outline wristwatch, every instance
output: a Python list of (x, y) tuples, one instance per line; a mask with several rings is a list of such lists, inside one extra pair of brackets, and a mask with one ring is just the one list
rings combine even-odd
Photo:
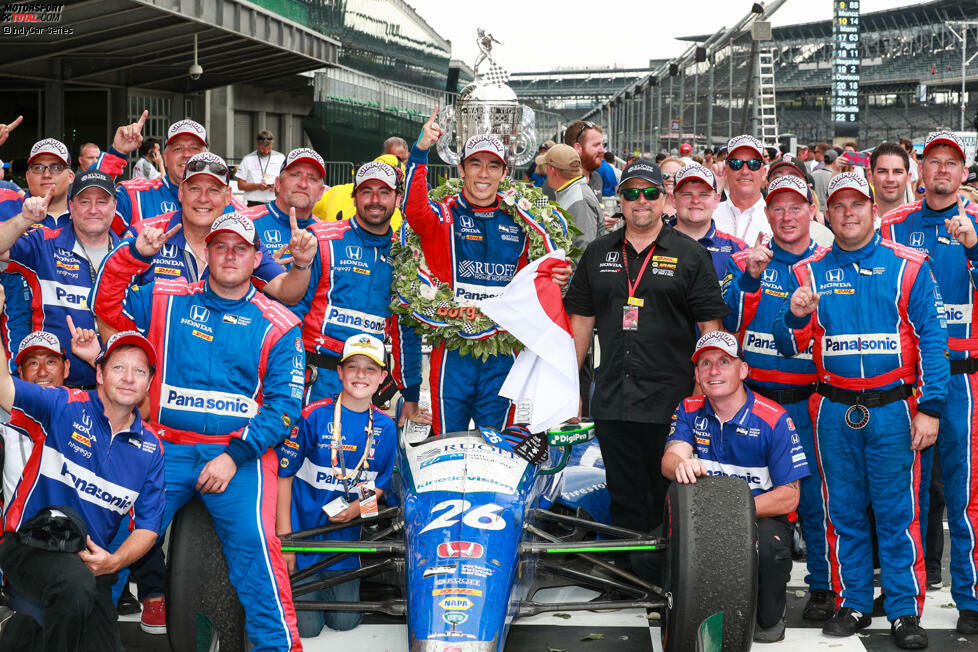
[(297, 269), (301, 271), (304, 271), (310, 268), (312, 263), (310, 262), (311, 263), (305, 265), (301, 265), (293, 261), (292, 266), (296, 269)]

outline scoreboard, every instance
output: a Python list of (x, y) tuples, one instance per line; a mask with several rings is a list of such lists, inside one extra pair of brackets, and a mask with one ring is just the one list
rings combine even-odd
[(834, 45), (832, 83), (832, 98), (831, 111), (835, 137), (858, 137), (858, 102), (860, 61), (859, 48), (859, 16), (860, 0), (833, 0), (833, 41)]

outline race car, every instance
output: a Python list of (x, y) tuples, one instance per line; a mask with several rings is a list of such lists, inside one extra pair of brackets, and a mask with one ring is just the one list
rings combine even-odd
[[(372, 578), (389, 589), (377, 599), (354, 602), (296, 602), (296, 608), (380, 613), (406, 618), (410, 652), (487, 652), (504, 650), (510, 626), (518, 617), (553, 611), (643, 608), (661, 613), (663, 648), (666, 652), (702, 650), (749, 650), (752, 639), (756, 604), (757, 562), (754, 503), (747, 484), (736, 478), (706, 476), (693, 485), (673, 484), (668, 492), (663, 536), (656, 537), (620, 528), (594, 519), (608, 517), (603, 470), (593, 463), (593, 427), (579, 424), (532, 437), (528, 445), (513, 446), (491, 427), (447, 434), (409, 444), (401, 431), (398, 448), (399, 483), (389, 505), (364, 528), (364, 540), (356, 542), (319, 541), (311, 537), (352, 525), (366, 525), (363, 519), (282, 536), (283, 551), (321, 551), (323, 562), (292, 575), (294, 597), (356, 578)], [(194, 500), (175, 519), (170, 543), (168, 632), (173, 650), (197, 649), (197, 641), (210, 635), (223, 651), (248, 649), (241, 608), (229, 583), (221, 549), (202, 504)], [(635, 553), (664, 554), (662, 587), (651, 584), (601, 557)], [(542, 602), (532, 599), (539, 588), (559, 581), (600, 591), (600, 598), (585, 602)], [(318, 570), (347, 554), (361, 554), (363, 567), (333, 578), (296, 586)], [(587, 445), (583, 454), (573, 455), (573, 445)]]

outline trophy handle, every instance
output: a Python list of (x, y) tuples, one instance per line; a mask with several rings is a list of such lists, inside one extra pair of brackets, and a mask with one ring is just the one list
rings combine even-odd
[(537, 150), (535, 122), (535, 114), (532, 108), (524, 104), (522, 107), (522, 118), (519, 132), (517, 136), (516, 149), (514, 156), (514, 165), (517, 167), (522, 167), (526, 165), (535, 158)]
[(438, 114), (437, 119), (437, 123), (443, 127), (443, 132), (436, 144), (436, 148), (439, 156), (444, 162), (450, 165), (456, 165), (460, 156), (451, 148), (456, 139), (455, 110), (452, 105), (446, 105), (441, 108)]

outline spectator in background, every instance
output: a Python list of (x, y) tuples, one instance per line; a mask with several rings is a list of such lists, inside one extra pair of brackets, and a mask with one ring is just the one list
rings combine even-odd
[(920, 182), (919, 168), (917, 154), (912, 141), (908, 138), (904, 137), (899, 139), (899, 143), (907, 153), (909, 161), (908, 176), (908, 193), (906, 201), (911, 203), (916, 197), (916, 188)]
[(672, 218), (676, 215), (676, 211), (674, 198), (675, 178), (676, 173), (684, 166), (682, 159), (670, 156), (664, 159), (659, 165), (663, 179), (665, 194), (663, 209), (663, 217), (668, 220)]
[(409, 147), (405, 139), (397, 136), (391, 136), (384, 141), (383, 148), (383, 154), (390, 154), (395, 156), (398, 160), (402, 171), (409, 155)]
[(547, 174), (547, 184), (555, 191), (557, 204), (569, 214), (582, 234), (574, 238), (573, 245), (583, 251), (592, 240), (604, 233), (604, 223), (601, 206), (583, 177), (580, 157), (574, 148), (561, 144), (551, 148), (543, 156)]
[(160, 147), (160, 141), (154, 138), (150, 138), (145, 140), (139, 148), (140, 157), (135, 164), (133, 170), (133, 178), (139, 178), (152, 180), (162, 176), (163, 166), (163, 162)]
[[(616, 158), (614, 154), (609, 152), (606, 152), (604, 157), (606, 162), (607, 162), (612, 166), (615, 176), (615, 181), (616, 187), (622, 173), (621, 169), (617, 167), (616, 162)], [(635, 157), (629, 153), (628, 158), (634, 159)]]
[(266, 203), (275, 199), (274, 182), (278, 175), (286, 157), (280, 152), (273, 150), (274, 136), (271, 131), (264, 129), (257, 133), (257, 149), (243, 158), (235, 173), (239, 190), (244, 191), (244, 198), (248, 206), (253, 206)]
[(525, 180), (537, 187), (543, 188), (546, 187), (546, 169), (537, 161), (555, 144), (553, 140), (549, 140), (539, 144), (537, 156), (529, 164), (524, 175)]
[(88, 170), (97, 160), (102, 152), (96, 144), (89, 142), (82, 144), (79, 150), (79, 154), (78, 158), (79, 170)]
[(585, 178), (587, 178), (590, 186), (598, 196), (602, 196), (603, 186), (602, 178), (597, 171), (602, 162), (605, 149), (603, 143), (603, 134), (600, 125), (587, 121), (579, 120), (574, 122), (565, 130), (564, 137), (565, 143), (575, 148), (580, 156)]
[(599, 165), (598, 172), (601, 176), (602, 180), (602, 197), (610, 197), (614, 196), (617, 186), (619, 177), (614, 166), (615, 158), (614, 154), (606, 151), (603, 155), (603, 159)]
[(706, 148), (703, 153), (703, 166), (710, 167), (714, 162), (714, 153), (712, 149)]
[[(11, 166), (9, 162), (0, 161), (0, 190), (7, 190), (16, 193), (22, 200), (26, 193), (16, 184), (10, 181), (4, 180), (5, 170)], [(0, 195), (0, 201), (4, 201), (6, 199)]]
[(826, 151), (832, 149), (831, 145), (825, 142), (819, 142), (814, 149), (814, 155), (811, 162), (810, 171), (814, 173), (815, 170), (820, 169), (824, 166), (824, 155)]
[(831, 148), (826, 150), (822, 154), (822, 167), (816, 167), (812, 172), (812, 177), (814, 184), (815, 193), (819, 206), (825, 206), (826, 202), (828, 185), (832, 178), (838, 174), (841, 170), (841, 165), (838, 160), (839, 154), (836, 150)]
[(683, 165), (688, 165), (693, 162), (691, 157), (692, 155), (692, 145), (688, 143), (681, 143), (679, 150), (679, 155), (683, 162)]
[(797, 158), (806, 163), (806, 166), (809, 160), (810, 156), (810, 151), (808, 146), (802, 145), (797, 150)]
[[(655, 160), (656, 165), (661, 165), (662, 162), (670, 156), (666, 152), (661, 152), (656, 155)], [(630, 163), (638, 158), (633, 158), (629, 160), (629, 164)]]
[(858, 152), (858, 146), (856, 142), (852, 141), (849, 141), (843, 144), (843, 152)]

